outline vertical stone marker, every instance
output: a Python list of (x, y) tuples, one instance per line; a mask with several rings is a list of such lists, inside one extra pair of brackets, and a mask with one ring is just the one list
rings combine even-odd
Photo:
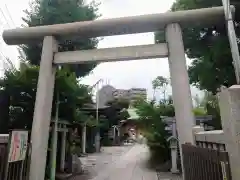
[(220, 114), (221, 114), (222, 125), (226, 141), (226, 150), (229, 154), (230, 163), (232, 176), (232, 180), (239, 180), (240, 178), (240, 85), (235, 85), (223, 90), (219, 95)]

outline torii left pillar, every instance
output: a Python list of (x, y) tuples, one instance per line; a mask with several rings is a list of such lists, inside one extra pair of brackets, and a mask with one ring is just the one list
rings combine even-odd
[(182, 35), (182, 31), (180, 25), (176, 23), (173, 23), (166, 26), (166, 40), (168, 44), (169, 52), (169, 66), (171, 78), (173, 100), (175, 111), (176, 120), (179, 142), (180, 148), (181, 160), (183, 172), (183, 179), (185, 179), (184, 172), (184, 168), (182, 150), (181, 145), (187, 143), (194, 144), (194, 139), (192, 129), (195, 124), (193, 112), (193, 108), (190, 87), (185, 55), (183, 42)]
[(55, 37), (50, 36), (46, 36), (44, 39), (40, 66), (38, 82), (36, 98), (35, 105), (33, 121), (32, 130), (31, 142), (31, 158), (29, 180), (45, 180), (45, 172), (48, 143), (49, 134), (50, 120), (52, 108), (52, 104), (54, 88), (55, 77), (56, 69), (53, 65), (53, 61), (54, 55), (57, 51), (57, 43), (54, 38)]

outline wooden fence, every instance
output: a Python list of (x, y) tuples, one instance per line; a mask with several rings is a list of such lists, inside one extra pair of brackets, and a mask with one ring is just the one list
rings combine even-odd
[(6, 162), (7, 158), (6, 160), (7, 155), (6, 157), (7, 153), (7, 143), (1, 143), (0, 146), (0, 179), (3, 179), (4, 178), (4, 174)]
[(183, 158), (185, 176), (185, 180), (231, 180), (230, 166), (229, 162), (228, 153), (223, 151), (216, 150), (205, 148), (195, 146), (186, 144), (184, 144), (183, 146), (182, 144)]
[(29, 172), (29, 164), (30, 156), (27, 155), (25, 160), (21, 161), (12, 162), (7, 165), (9, 166), (6, 166), (7, 170), (5, 170), (5, 172), (3, 180), (28, 180)]

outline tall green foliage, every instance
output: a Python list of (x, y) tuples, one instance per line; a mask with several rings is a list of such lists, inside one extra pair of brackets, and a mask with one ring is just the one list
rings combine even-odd
[[(10, 96), (10, 122), (12, 128), (22, 128), (31, 129), (36, 94), (38, 77), (39, 68), (36, 66), (33, 66), (19, 70), (6, 71), (4, 77), (0, 81), (0, 88)], [(56, 88), (59, 93), (60, 91), (60, 105), (59, 118), (67, 120), (71, 122), (77, 120), (76, 109), (82, 107), (86, 103), (91, 102), (91, 95), (89, 92), (88, 87), (83, 85), (79, 85), (76, 78), (73, 74), (70, 76), (66, 76), (69, 72), (65, 70), (59, 70), (56, 75)], [(55, 104), (53, 104), (53, 109), (55, 108)], [(54, 110), (53, 113), (54, 116)]]
[(127, 110), (129, 106), (129, 100), (120, 98), (119, 99), (115, 99), (110, 101), (105, 104), (108, 106), (109, 106), (107, 113), (109, 119), (108, 119), (110, 127), (113, 125), (117, 125), (119, 124), (121, 120), (127, 119), (129, 117), (129, 113), (128, 115)]
[[(10, 98), (10, 128), (25, 129), (31, 130), (36, 94), (38, 78), (42, 47), (42, 43), (33, 42), (33, 44), (31, 44), (20, 46), (20, 49), (26, 54), (26, 59), (22, 59), (29, 63), (26, 67), (19, 70), (7, 70), (4, 77), (0, 79), (0, 87)], [(91, 103), (92, 101), (91, 95), (87, 86), (81, 85), (79, 84), (77, 79), (86, 75), (96, 66), (96, 63), (89, 63), (89, 64), (69, 66), (71, 65), (64, 65), (61, 70), (58, 70), (56, 74), (55, 89), (54, 95), (52, 116), (54, 116), (56, 101), (56, 94), (59, 94), (59, 118), (62, 119), (67, 120), (71, 123), (75, 123), (80, 121), (79, 119), (87, 121), (78, 113), (78, 109), (81, 109), (85, 103)], [(94, 1), (90, 4), (86, 4), (84, 0), (34, 0), (31, 4), (30, 9), (25, 11), (26, 15), (23, 19), (25, 26), (30, 27), (63, 23), (68, 23), (78, 21), (94, 20), (99, 16), (97, 6)], [(96, 48), (99, 39), (93, 38), (89, 39), (69, 36), (62, 38), (56, 37), (59, 44), (58, 50), (61, 52), (64, 51), (71, 51), (85, 49), (91, 49)], [(72, 133), (70, 133), (69, 140), (71, 146), (72, 141), (71, 139)]]
[[(169, 84), (170, 83), (168, 79), (162, 76), (160, 76), (156, 77), (152, 82), (152, 86), (154, 91), (154, 97), (157, 89), (161, 90), (161, 91), (163, 95), (163, 101), (166, 101), (166, 94), (167, 88)], [(154, 98), (155, 100), (155, 97)]]
[[(136, 109), (140, 119), (136, 121), (143, 131), (147, 139), (149, 148), (150, 148), (151, 156), (152, 163), (162, 163), (170, 159), (170, 150), (169, 143), (167, 140), (170, 135), (166, 128), (167, 125), (162, 119), (163, 116), (174, 117), (175, 113), (172, 98), (170, 95), (167, 99), (166, 96), (166, 89), (170, 81), (166, 78), (161, 76), (157, 76), (152, 82), (153, 89), (160, 89), (163, 95), (163, 99), (161, 99), (159, 103), (155, 103), (155, 98), (151, 102), (140, 99), (133, 104)], [(155, 96), (155, 92), (154, 95)]]
[[(235, 72), (232, 63), (232, 59), (227, 35), (224, 18), (220, 23), (209, 26), (196, 26), (192, 28), (187, 28), (183, 29), (183, 36), (185, 48), (185, 51), (188, 57), (193, 60), (192, 64), (190, 65), (189, 70), (190, 82), (195, 85), (201, 89), (206, 90), (215, 94), (221, 85), (230, 86), (236, 83)], [(176, 0), (171, 9), (171, 11), (185, 10), (192, 9), (204, 8), (216, 6), (222, 6), (222, 0), (199, 0), (201, 1), (193, 0)], [(235, 5), (236, 9), (235, 16), (235, 26), (237, 37), (239, 37), (240, 33), (240, 28), (239, 24), (240, 20), (240, 5), (238, 0), (230, 0), (231, 4)], [(162, 32), (157, 32), (155, 36), (156, 43), (159, 43), (164, 40), (164, 36)]]
[(164, 116), (170, 116), (170, 117), (174, 116), (174, 109), (173, 105), (169, 104), (161, 104), (157, 105), (151, 102), (143, 101), (136, 105), (138, 116), (139, 114), (140, 118), (137, 122), (142, 129), (146, 138), (147, 138), (149, 148), (150, 148), (151, 153), (151, 157), (152, 161), (154, 159), (158, 161), (158, 163), (162, 163), (170, 159), (170, 153), (169, 144), (167, 141), (167, 137), (168, 139), (169, 135), (168, 131), (165, 130), (166, 126), (165, 122), (162, 121), (161, 117)]
[(208, 124), (212, 126), (214, 127), (214, 128), (218, 130), (222, 129), (221, 120), (219, 104), (218, 98), (217, 96), (212, 94), (213, 93), (206, 92), (204, 97), (203, 104), (208, 115), (212, 115), (213, 116), (213, 120)]
[(204, 97), (200, 100), (199, 99), (198, 107), (197, 105), (194, 109), (194, 115), (196, 116), (211, 115), (212, 117), (212, 121), (206, 122), (207, 125), (214, 127), (214, 129), (218, 130), (222, 129), (220, 113), (219, 103), (217, 95), (215, 95), (210, 92), (205, 91)]
[[(76, 22), (77, 21), (84, 21), (93, 20), (99, 17), (98, 10), (98, 5), (93, 1), (89, 5), (83, 0), (35, 0), (31, 3), (30, 10), (25, 10), (26, 16), (23, 20), (29, 28), (30, 27), (55, 24)], [(91, 49), (96, 48), (98, 42), (98, 38), (91, 38), (75, 37), (67, 36), (69, 37), (60, 38), (56, 37), (58, 41), (59, 45), (59, 51), (70, 51), (86, 49)], [(42, 43), (37, 43), (39, 44), (34, 44), (21, 46), (21, 48), (26, 55), (26, 59), (33, 65), (39, 65), (41, 57)], [(96, 63), (87, 63), (89, 64), (73, 65), (75, 66), (65, 65), (64, 67), (68, 68), (72, 71), (76, 72), (77, 77), (82, 77), (89, 73), (96, 65)]]
[[(31, 64), (20, 70), (13, 70), (6, 71), (4, 78), (1, 79), (1, 86), (7, 94), (11, 97), (10, 102), (10, 116), (12, 127), (17, 128), (24, 128), (31, 129), (32, 118), (33, 116), (36, 93), (39, 69), (38, 66), (40, 63), (42, 47), (42, 43), (32, 44), (20, 46), (26, 56), (25, 60)], [(25, 10), (26, 15), (23, 19), (25, 26), (30, 27), (63, 23), (68, 23), (78, 21), (94, 20), (99, 16), (98, 13), (97, 4), (93, 2), (89, 4), (82, 0), (41, 0), (43, 1), (35, 0), (31, 2), (29, 10)], [(96, 65), (94, 62), (86, 65), (71, 66), (67, 65), (57, 72), (56, 76), (54, 97), (53, 104), (53, 108), (55, 110), (56, 98), (56, 92), (60, 93), (60, 109), (59, 117), (72, 122), (78, 121), (79, 115), (76, 110), (82, 107), (84, 103), (87, 103), (91, 102), (91, 96), (88, 87), (78, 84), (77, 78), (88, 74)], [(59, 44), (58, 51), (72, 51), (82, 49), (92, 49), (96, 47), (99, 39), (94, 38), (88, 39), (84, 39), (77, 37), (68, 37), (62, 38), (56, 37)], [(55, 111), (53, 110), (52, 116)]]

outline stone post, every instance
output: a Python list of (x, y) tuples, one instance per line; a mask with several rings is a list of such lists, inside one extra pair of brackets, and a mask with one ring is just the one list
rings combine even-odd
[(227, 89), (222, 90), (219, 94), (220, 116), (221, 114), (222, 125), (226, 141), (226, 151), (228, 152), (230, 161), (231, 168), (232, 180), (239, 180), (240, 174), (240, 121), (240, 85), (234, 85)]
[(86, 152), (86, 123), (85, 123), (82, 128), (82, 153), (85, 154)]
[(31, 140), (31, 149), (32, 147), (31, 153), (30, 172), (29, 179), (34, 180), (45, 180), (45, 172), (47, 152), (48, 147), (49, 129), (51, 117), (52, 105), (56, 69), (52, 65), (53, 61), (54, 53), (57, 52), (57, 44), (55, 40), (52, 36), (48, 36), (44, 38), (43, 44), (42, 55), (41, 60), (39, 74), (37, 90), (35, 105), (33, 120)]
[[(180, 25), (175, 23), (176, 24), (171, 24), (167, 25), (166, 30), (166, 40), (168, 44), (169, 52), (169, 64), (171, 80), (173, 99), (175, 110), (176, 122), (177, 126), (179, 143), (181, 155), (181, 163), (182, 161), (182, 150), (181, 145), (187, 143), (194, 144), (194, 139), (192, 131), (193, 126), (195, 125), (195, 121), (193, 113), (192, 97), (191, 94), (188, 74), (187, 70), (186, 59), (185, 55), (183, 42), (182, 37), (182, 33)], [(182, 168), (184, 172), (184, 167), (182, 162)]]
[(171, 156), (172, 166), (171, 171), (174, 175), (175, 174), (179, 173), (179, 171), (177, 167), (177, 148), (178, 147), (174, 148), (175, 147), (171, 148)]
[(116, 131), (115, 126), (112, 127), (113, 133), (113, 145), (117, 145), (115, 144), (116, 142)]
[(60, 167), (61, 171), (64, 171), (65, 167), (65, 163), (66, 151), (66, 146), (67, 132), (67, 127), (64, 123), (63, 127), (62, 138), (61, 142), (62, 140), (61, 145), (61, 162)]
[(177, 158), (178, 160), (177, 154), (178, 156), (177, 147), (178, 142), (177, 135), (177, 131), (176, 122), (173, 122), (172, 127), (172, 137), (173, 137), (172, 141), (176, 141), (171, 143), (173, 144), (169, 144), (171, 145), (171, 157), (172, 165), (171, 172), (174, 174), (179, 173), (179, 171), (177, 167)]

